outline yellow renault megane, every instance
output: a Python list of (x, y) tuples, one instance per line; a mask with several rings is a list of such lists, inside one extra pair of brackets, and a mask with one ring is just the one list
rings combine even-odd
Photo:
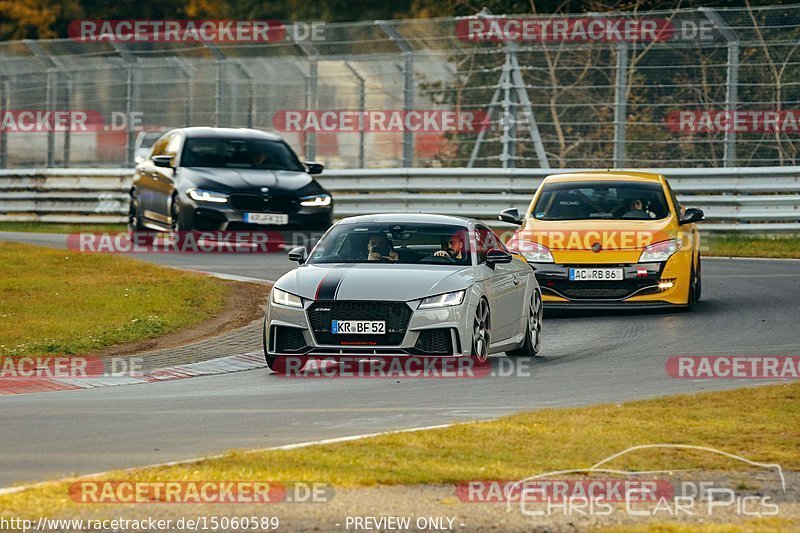
[(701, 297), (701, 266), (699, 234), (695, 224), (705, 218), (702, 210), (682, 207), (664, 176), (642, 172), (598, 171), (547, 176), (536, 192), (526, 213), (521, 217), (515, 208), (502, 211), (500, 220), (521, 226), (507, 243), (509, 249), (525, 257), (535, 271), (547, 307), (582, 307), (586, 308), (682, 306), (691, 309)]

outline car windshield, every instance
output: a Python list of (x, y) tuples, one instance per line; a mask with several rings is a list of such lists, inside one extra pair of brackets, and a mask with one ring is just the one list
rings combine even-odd
[(624, 182), (614, 181), (605, 182), (599, 181), (586, 181), (588, 182), (550, 183), (545, 185), (532, 211), (532, 216), (539, 220), (629, 219), (639, 219), (643, 220), (662, 219), (668, 215), (669, 211), (661, 184), (635, 181)]
[(355, 224), (340, 224), (333, 227), (314, 248), (308, 262), (312, 264), (337, 263), (429, 264), (450, 265), (472, 265), (467, 228), (462, 226), (438, 224), (408, 223), (357, 223)]
[(203, 138), (191, 138), (186, 140), (181, 160), (181, 165), (187, 167), (236, 168), (274, 170), (305, 171), (305, 169), (290, 148), (284, 142), (258, 139)]

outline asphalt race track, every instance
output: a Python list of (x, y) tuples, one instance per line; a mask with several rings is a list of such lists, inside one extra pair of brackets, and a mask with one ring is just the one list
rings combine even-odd
[[(541, 357), (515, 363), (522, 376), (498, 376), (476, 379), (289, 379), (270, 374), (266, 369), (166, 382), (78, 391), (0, 397), (0, 424), (4, 451), (0, 460), (0, 486), (183, 459), (239, 448), (259, 448), (326, 438), (500, 416), (520, 410), (619, 401), (673, 394), (732, 388), (763, 383), (743, 380), (676, 380), (667, 375), (664, 364), (670, 355), (800, 355), (800, 330), (796, 323), (797, 298), (800, 293), (800, 261), (711, 259), (704, 259), (703, 300), (693, 314), (679, 311), (573, 313), (547, 314)], [(281, 254), (233, 254), (185, 255), (164, 254), (139, 258), (168, 265), (239, 276), (273, 280), (294, 266)], [(62, 247), (64, 236), (4, 233), (0, 239), (17, 240)], [(509, 359), (493, 358), (494, 370), (509, 369)]]

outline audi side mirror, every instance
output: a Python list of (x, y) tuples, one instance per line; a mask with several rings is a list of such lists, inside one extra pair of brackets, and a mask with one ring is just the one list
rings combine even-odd
[(486, 261), (487, 265), (493, 268), (495, 264), (510, 263), (513, 258), (511, 254), (503, 249), (489, 249), (486, 256)]
[(301, 264), (305, 263), (308, 257), (308, 252), (305, 246), (299, 246), (289, 251), (288, 256), (290, 260)]

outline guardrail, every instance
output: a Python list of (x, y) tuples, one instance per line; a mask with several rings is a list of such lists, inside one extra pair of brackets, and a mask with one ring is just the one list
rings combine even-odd
[[(574, 170), (444, 168), (396, 168), (383, 169), (327, 170), (318, 180), (335, 195), (335, 217), (381, 212), (416, 212), (449, 214), (473, 217), (495, 222), (498, 212), (511, 206), (525, 211), (534, 192), (545, 176)], [(705, 210), (707, 220), (700, 226), (707, 231), (800, 232), (800, 167), (759, 167), (753, 168), (670, 169), (640, 169), (666, 175), (682, 204)], [(20, 169), (0, 171), (0, 220), (82, 223), (113, 223), (126, 221), (131, 169)]]

